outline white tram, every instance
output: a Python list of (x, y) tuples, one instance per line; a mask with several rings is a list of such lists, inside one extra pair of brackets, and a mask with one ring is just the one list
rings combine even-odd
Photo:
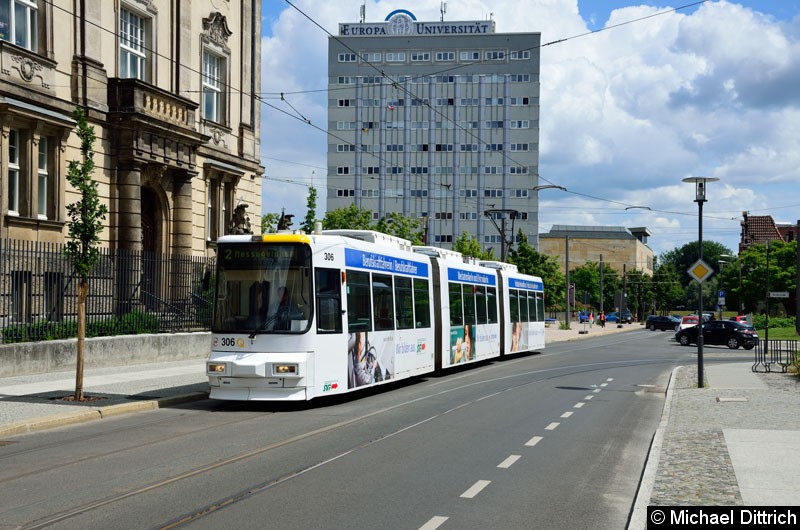
[(262, 236), (225, 236), (219, 239), (211, 354), (206, 364), (212, 398), (236, 400), (303, 400), (340, 393), (522, 351), (536, 351), (544, 348), (544, 305), (542, 279), (517, 273), (515, 266), (493, 262), (481, 264), (467, 260), (459, 253), (432, 247), (414, 247), (406, 240), (374, 232), (341, 230), (310, 234), (266, 234)]

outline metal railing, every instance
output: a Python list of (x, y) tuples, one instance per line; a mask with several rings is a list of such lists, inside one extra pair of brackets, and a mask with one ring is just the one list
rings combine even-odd
[(770, 372), (772, 365), (777, 365), (781, 367), (781, 372), (786, 373), (789, 366), (797, 362), (800, 354), (798, 350), (799, 344), (798, 340), (768, 340), (760, 339), (755, 349), (755, 358), (752, 367), (752, 371), (758, 371), (758, 366), (763, 366), (765, 372)]
[[(87, 318), (87, 336), (106, 336), (126, 334), (189, 331), (204, 331), (210, 329), (212, 306), (210, 288), (203, 280), (213, 271), (214, 258), (164, 255), (150, 252), (116, 251), (100, 248), (101, 258), (89, 277), (89, 293), (86, 304)], [(0, 242), (0, 331), (3, 343), (33, 341), (74, 337), (77, 333), (77, 287), (79, 280), (74, 273), (70, 260), (62, 253), (64, 245), (6, 239)]]

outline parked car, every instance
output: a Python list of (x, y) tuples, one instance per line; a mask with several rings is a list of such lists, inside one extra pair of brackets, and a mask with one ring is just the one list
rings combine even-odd
[(623, 311), (620, 317), (620, 313), (615, 311), (610, 313), (606, 315), (606, 322), (616, 322), (627, 323), (629, 324), (633, 322), (631, 311)]
[(698, 317), (695, 315), (687, 315), (682, 317), (677, 330), (678, 331), (694, 326), (698, 325)]
[(676, 331), (680, 323), (680, 319), (670, 316), (649, 315), (646, 320), (645, 326), (652, 331), (659, 329), (662, 331)]
[[(714, 320), (705, 322), (702, 326), (703, 332), (703, 340), (704, 344), (715, 345), (725, 345), (731, 349), (736, 349), (740, 347), (749, 350), (755, 347), (759, 339), (757, 334), (754, 328), (740, 323), (727, 320)], [(697, 343), (697, 325), (680, 330), (676, 333), (675, 337), (678, 343), (682, 345), (687, 346), (693, 343)]]

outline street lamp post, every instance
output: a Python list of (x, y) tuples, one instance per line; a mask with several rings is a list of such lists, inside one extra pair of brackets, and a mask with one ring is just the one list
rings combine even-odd
[[(698, 205), (698, 262), (702, 261), (703, 253), (702, 237), (703, 203), (706, 202), (706, 183), (711, 182), (718, 181), (718, 178), (710, 177), (688, 177), (681, 180), (684, 182), (695, 183), (696, 196), (695, 201)], [(704, 388), (703, 358), (703, 282), (698, 281), (698, 307), (697, 311), (698, 315), (697, 349), (698, 361), (698, 388)]]

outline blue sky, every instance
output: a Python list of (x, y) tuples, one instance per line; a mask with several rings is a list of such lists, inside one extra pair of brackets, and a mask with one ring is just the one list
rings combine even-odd
[[(544, 43), (635, 20), (642, 20), (545, 48), (541, 58), (540, 176), (569, 190), (565, 193), (550, 189), (540, 193), (540, 231), (546, 232), (552, 224), (646, 226), (653, 234), (648, 242), (657, 254), (697, 239), (697, 213), (693, 187), (680, 181), (687, 176), (714, 176), (721, 180), (710, 185), (704, 212), (704, 239), (718, 241), (736, 252), (742, 211), (771, 216), (781, 223), (800, 220), (800, 7), (800, 0), (709, 1), (670, 13), (652, 16), (693, 2), (686, 0), (672, 3), (558, 0), (448, 0), (446, 20), (480, 20), (492, 13), (498, 32), (540, 31)], [(302, 116), (324, 130), (327, 122), (327, 34), (283, 0), (266, 0), (263, 5), (262, 91), (267, 105), (262, 107), (262, 163), (266, 169), (263, 199), (265, 213), (284, 209), (303, 218), (309, 183), (325, 198), (326, 134), (289, 115)], [(361, 0), (292, 0), (298, 8), (332, 34), (341, 22), (357, 22)], [(394, 9), (407, 8), (421, 20), (439, 20), (438, 0), (366, 1), (367, 20), (381, 20)], [(619, 203), (650, 207), (625, 211)]]

